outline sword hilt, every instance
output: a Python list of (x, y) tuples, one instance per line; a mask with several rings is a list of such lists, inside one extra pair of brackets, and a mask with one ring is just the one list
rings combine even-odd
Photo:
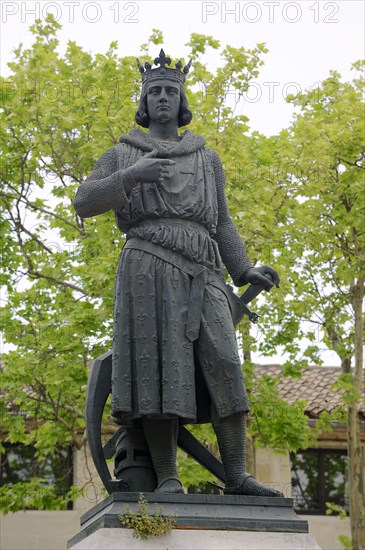
[[(257, 283), (255, 284), (251, 284), (246, 290), (240, 297), (243, 308), (244, 313), (248, 316), (250, 321), (254, 323), (258, 322), (259, 316), (257, 313), (251, 311), (248, 305), (251, 301), (255, 299), (262, 291), (266, 289), (265, 285), (261, 283)], [(273, 280), (271, 276), (267, 273), (266, 277)], [(268, 289), (269, 292), (272, 289)]]

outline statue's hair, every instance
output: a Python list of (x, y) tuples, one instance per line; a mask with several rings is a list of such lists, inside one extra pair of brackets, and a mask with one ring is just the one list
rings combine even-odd
[[(139, 102), (138, 109), (135, 115), (135, 121), (141, 126), (145, 128), (149, 128), (149, 123), (150, 121), (147, 108), (147, 94), (148, 86), (143, 86)], [(186, 126), (191, 122), (192, 118), (192, 114), (189, 108), (183, 84), (180, 82), (180, 106), (178, 116), (178, 127)]]

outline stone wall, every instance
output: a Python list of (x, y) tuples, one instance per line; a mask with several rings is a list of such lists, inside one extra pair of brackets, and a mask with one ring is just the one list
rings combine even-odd
[(61, 550), (66, 549), (67, 542), (79, 529), (79, 513), (75, 510), (71, 511), (33, 511), (19, 512), (6, 515), (0, 515), (0, 546), (1, 550)]

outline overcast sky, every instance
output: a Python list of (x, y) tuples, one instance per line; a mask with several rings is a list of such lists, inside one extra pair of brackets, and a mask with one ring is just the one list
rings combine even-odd
[[(34, 39), (28, 29), (37, 18), (44, 19), (47, 13), (53, 13), (62, 26), (59, 36), (61, 53), (65, 50), (68, 40), (74, 40), (86, 50), (96, 53), (105, 52), (111, 41), (119, 41), (119, 55), (138, 55), (140, 45), (146, 41), (153, 28), (161, 30), (164, 37), (164, 49), (174, 58), (184, 57), (187, 62), (188, 50), (185, 46), (193, 32), (211, 35), (225, 45), (250, 48), (261, 42), (265, 42), (269, 50), (259, 76), (245, 97), (241, 100), (236, 112), (249, 116), (251, 129), (271, 136), (290, 123), (293, 108), (285, 103), (285, 96), (298, 90), (316, 87), (317, 83), (329, 76), (329, 70), (335, 69), (347, 80), (351, 79), (350, 65), (357, 60), (365, 57), (364, 46), (364, 4), (362, 0), (338, 0), (334, 2), (306, 0), (290, 1), (201, 2), (196, 0), (186, 1), (102, 1), (94, 2), (86, 0), (43, 1), (2, 1), (1, 5), (1, 75), (9, 75), (7, 64), (12, 58), (12, 51), (21, 42), (28, 48)], [(212, 72), (220, 63), (219, 55), (212, 51), (206, 58), (207, 67)], [(338, 364), (337, 356), (327, 352), (322, 355), (327, 364)], [(152, 46), (150, 53), (153, 57), (158, 54), (159, 48)], [(255, 337), (261, 338), (259, 328)], [(280, 363), (280, 357), (272, 358)]]
[[(120, 55), (138, 55), (140, 45), (146, 41), (153, 28), (161, 29), (164, 37), (164, 48), (175, 58), (188, 56), (186, 45), (192, 32), (211, 35), (225, 45), (254, 47), (256, 43), (265, 42), (269, 50), (259, 76), (238, 106), (238, 112), (249, 115), (252, 130), (257, 130), (268, 135), (274, 134), (289, 123), (293, 108), (285, 103), (285, 95), (310, 87), (315, 88), (317, 84), (328, 76), (331, 69), (336, 69), (347, 79), (351, 79), (351, 64), (364, 56), (364, 3), (360, 0), (338, 0), (334, 2), (306, 0), (290, 1), (201, 2), (196, 0), (186, 1), (101, 1), (95, 2), (87, 0), (35, 1), (2, 1), (1, 5), (1, 69), (4, 76), (10, 73), (6, 64), (12, 57), (12, 50), (22, 42), (26, 46), (30, 45), (33, 38), (28, 28), (37, 18), (44, 19), (47, 13), (53, 13), (62, 25), (59, 35), (61, 52), (65, 49), (68, 40), (74, 40), (88, 51), (105, 53), (111, 41), (118, 40)], [(213, 70), (220, 62), (218, 54), (212, 51), (207, 57), (208, 70)], [(159, 48), (151, 47), (150, 55), (158, 54)]]

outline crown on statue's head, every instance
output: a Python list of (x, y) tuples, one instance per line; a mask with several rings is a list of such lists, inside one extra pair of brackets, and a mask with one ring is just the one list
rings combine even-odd
[(191, 66), (192, 61), (191, 59), (181, 72), (182, 64), (179, 60), (175, 65), (175, 69), (165, 67), (171, 64), (171, 59), (166, 56), (162, 48), (160, 51), (159, 57), (155, 58), (154, 62), (155, 66), (159, 65), (159, 67), (153, 69), (151, 64), (147, 61), (143, 66), (137, 58), (138, 67), (142, 77), (142, 84), (155, 80), (164, 79), (175, 80), (173, 81), (184, 83)]

